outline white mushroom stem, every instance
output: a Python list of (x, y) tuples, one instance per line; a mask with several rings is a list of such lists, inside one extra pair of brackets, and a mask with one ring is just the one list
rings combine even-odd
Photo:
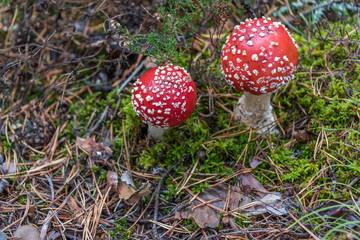
[(148, 125), (148, 137), (150, 137), (156, 140), (161, 140), (163, 139), (163, 135), (167, 132), (168, 128), (162, 128), (150, 125)]
[(257, 132), (262, 133), (270, 130), (270, 134), (278, 133), (278, 130), (274, 127), (276, 126), (274, 117), (272, 113), (272, 106), (270, 105), (271, 97), (271, 93), (259, 95), (254, 95), (245, 91), (244, 93), (238, 102), (235, 111), (235, 119), (239, 120), (245, 123), (247, 126), (260, 128), (265, 127)]

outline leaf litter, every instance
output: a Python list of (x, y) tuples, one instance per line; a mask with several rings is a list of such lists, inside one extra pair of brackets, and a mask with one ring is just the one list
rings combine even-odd
[[(264, 137), (271, 147), (312, 148), (314, 136), (320, 136), (311, 165), (325, 157), (319, 181), (310, 181), (304, 189), (299, 182), (270, 183), (264, 186), (251, 174), (241, 174), (236, 177), (217, 179), (221, 174), (217, 172), (210, 177), (194, 170), (184, 182), (184, 189), (192, 191), (200, 181), (213, 185), (196, 196), (183, 191), (171, 196), (172, 186), (166, 184), (169, 177), (174, 184), (179, 183), (179, 173), (173, 170), (166, 179), (164, 173), (174, 159), (155, 158), (163, 170), (159, 172), (155, 168), (143, 169), (137, 163), (142, 149), (154, 149), (154, 143), (145, 139), (144, 126), (137, 126), (135, 138), (131, 137), (134, 126), (132, 116), (124, 106), (131, 81), (117, 95), (110, 92), (128, 80), (136, 79), (144, 70), (142, 66), (150, 67), (155, 65), (144, 61), (144, 56), (122, 45), (124, 38), (114, 29), (108, 31), (107, 24), (112, 21), (119, 22), (132, 34), (144, 34), (163, 23), (163, 16), (154, 15), (157, 1), (124, 1), (90, 2), (84, 8), (82, 2), (63, 1), (59, 3), (54, 1), (19, 2), (0, 8), (1, 19), (0, 80), (1, 91), (0, 126), (0, 216), (1, 238), (13, 238), (16, 230), (27, 224), (49, 227), (42, 232), (42, 239), (109, 239), (113, 237), (120, 239), (205, 239), (227, 238), (278, 239), (309, 239), (315, 229), (319, 235), (334, 228), (333, 222), (352, 221), (341, 229), (349, 240), (358, 228), (359, 217), (354, 213), (359, 204), (358, 193), (352, 184), (354, 177), (350, 171), (338, 173), (336, 168), (326, 169), (333, 164), (350, 161), (355, 170), (358, 148), (351, 134), (358, 131), (359, 108), (351, 103), (352, 116), (340, 130), (331, 128), (325, 131), (323, 116), (316, 116), (315, 102), (323, 99), (331, 105), (339, 100), (355, 101), (350, 97), (357, 95), (358, 86), (351, 78), (352, 73), (357, 74), (357, 52), (346, 51), (346, 61), (333, 72), (334, 56), (331, 51), (306, 51), (296, 80), (275, 97), (292, 99), (290, 92), (297, 92), (296, 99), (310, 98), (310, 108), (301, 103), (289, 108), (280, 101), (273, 105), (275, 112), (295, 110), (295, 114), (279, 122), (279, 126), (289, 123), (282, 137)], [(216, 126), (223, 109), (227, 114), (222, 120), (229, 118), (229, 129), (217, 129), (218, 134), (210, 131), (210, 140), (244, 138), (252, 130), (233, 125), (231, 106), (238, 95), (222, 85), (212, 61), (218, 59), (217, 50), (227, 34), (241, 19), (261, 12), (269, 15), (290, 7), (280, 1), (269, 4), (265, 1), (255, 10), (252, 4), (234, 3), (245, 12), (243, 17), (233, 13), (234, 6), (220, 5), (216, 11), (204, 12), (204, 23), (217, 23), (209, 32), (202, 26), (184, 39), (194, 43), (190, 50), (192, 60), (180, 59), (188, 63), (188, 69), (198, 83), (212, 83), (208, 90), (198, 88), (202, 95), (214, 98), (213, 106), (208, 102), (210, 115), (199, 114), (196, 125), (204, 120), (209, 127)], [(264, 173), (275, 171), (283, 162), (271, 165), (254, 156), (262, 156), (251, 145), (251, 135), (243, 154), (236, 156), (226, 149), (229, 160), (223, 166), (232, 168), (231, 160), (244, 159), (243, 165), (250, 164), (250, 171), (258, 177), (269, 177)], [(331, 209), (318, 212), (320, 219), (340, 218), (336, 221), (314, 223), (311, 218), (300, 218), (313, 210), (317, 206)], [(334, 92), (342, 90), (327, 79), (339, 78), (338, 84), (346, 84), (346, 96), (332, 98), (323, 90), (332, 87)], [(349, 33), (339, 39), (331, 32), (337, 44), (344, 43), (349, 50), (358, 41)], [(341, 154), (330, 152), (334, 141), (343, 144), (341, 151), (355, 153), (348, 159)], [(304, 26), (300, 19), (284, 14), (284, 19), (293, 27)], [(345, 174), (350, 183), (339, 196), (339, 177)], [(336, 195), (341, 206), (320, 204), (318, 200), (326, 200)], [(208, 145), (203, 143), (204, 155), (197, 166), (201, 167), (208, 156)], [(188, 138), (192, 133), (184, 123), (179, 130)], [(297, 210), (296, 217), (287, 212), (288, 198), (290, 206)], [(121, 151), (115, 150), (107, 140), (121, 144)], [(185, 218), (194, 220), (202, 229), (194, 228)], [(304, 66), (309, 57), (315, 60), (309, 69)], [(314, 8), (310, 5), (305, 5), (304, 17)], [(299, 90), (310, 90), (311, 94), (299, 95)], [(320, 65), (324, 53), (326, 70)], [(328, 109), (327, 114), (333, 111), (340, 115), (342, 111)], [(272, 191), (282, 188), (284, 195)], [(296, 156), (291, 155), (294, 159), (293, 166), (298, 165)], [(261, 162), (269, 168), (259, 169)], [(319, 121), (320, 131), (313, 127)], [(328, 184), (334, 184), (334, 189), (327, 189)], [(289, 139), (288, 145), (278, 142)], [(306, 34), (312, 42), (313, 34)], [(315, 84), (304, 84), (308, 79)], [(180, 149), (188, 154), (189, 148)], [(319, 45), (327, 44), (324, 38)], [(172, 144), (164, 143), (169, 150)], [(326, 187), (318, 186), (320, 180)], [(191, 202), (187, 210), (181, 210)], [(295, 221), (295, 226), (287, 227)], [(289, 96), (285, 93), (290, 87)], [(183, 38), (181, 33), (176, 39)], [(203, 1), (188, 1), (194, 3)]]
[(266, 191), (264, 187), (250, 176), (251, 174), (246, 173), (238, 176), (246, 175), (245, 177), (241, 177), (241, 179), (247, 179), (240, 184), (249, 184), (260, 193), (260, 197), (253, 197), (242, 192), (240, 187), (230, 186), (226, 184), (222, 183), (209, 188), (202, 192), (192, 201), (191, 206), (187, 207), (181, 214), (182, 219), (192, 219), (202, 228), (216, 228), (220, 223), (220, 215), (226, 216), (230, 219), (231, 217), (248, 216), (252, 216), (267, 213), (275, 215), (283, 215), (287, 213), (284, 201), (280, 193), (271, 193)]
[(130, 172), (128, 171), (124, 171), (120, 178), (119, 182), (117, 173), (110, 171), (108, 171), (107, 176), (107, 183), (111, 190), (119, 195), (119, 198), (124, 200), (126, 204), (131, 205), (136, 204), (141, 198), (141, 197), (149, 195), (151, 193), (150, 189), (152, 185), (148, 182), (144, 183), (137, 189), (131, 178)]

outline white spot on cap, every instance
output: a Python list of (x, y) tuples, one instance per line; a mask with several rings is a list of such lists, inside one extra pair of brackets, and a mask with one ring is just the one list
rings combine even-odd
[(264, 37), (265, 35), (266, 34), (262, 32), (258, 34), (261, 36), (259, 37)]
[(173, 107), (175, 108), (179, 108), (180, 106), (180, 102), (176, 102), (178, 103), (172, 103)]
[(254, 32), (257, 32), (257, 29), (256, 28), (252, 28), (253, 33)]
[(280, 58), (279, 57), (275, 57), (274, 60), (274, 61), (278, 61)]
[(283, 57), (283, 58), (285, 61), (289, 61), (289, 60), (285, 54)]
[(238, 39), (241, 41), (245, 40), (244, 39), (244, 36), (242, 36)]
[(258, 61), (258, 55), (257, 54), (253, 54), (251, 58), (252, 58), (253, 61)]
[(270, 86), (270, 88), (275, 88), (279, 85), (275, 82), (272, 82)]
[(223, 60), (227, 60), (228, 58), (227, 54), (226, 56), (224, 56)]
[(248, 64), (244, 63), (243, 66), (245, 71), (247, 71), (249, 67)]
[(265, 86), (264, 86), (260, 88), (260, 92), (265, 93), (267, 93), (266, 89), (268, 88)]
[(276, 28), (280, 28), (278, 27), (282, 24), (279, 22), (274, 22), (273, 24)]
[(248, 41), (247, 44), (247, 45), (252, 46), (253, 44), (253, 42), (252, 41)]

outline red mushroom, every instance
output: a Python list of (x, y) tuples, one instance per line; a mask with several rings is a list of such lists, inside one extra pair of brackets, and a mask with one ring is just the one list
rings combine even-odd
[(150, 69), (140, 78), (136, 82), (132, 91), (132, 103), (135, 111), (142, 120), (149, 125), (148, 131), (148, 135), (156, 139), (161, 139), (167, 128), (176, 126), (187, 120), (195, 108), (196, 100), (196, 87), (190, 75), (181, 67), (171, 65), (167, 65)]
[(297, 67), (298, 57), (297, 46), (294, 40), (290, 35), (287, 29), (281, 23), (272, 21), (268, 18), (261, 18), (257, 19), (249, 19), (236, 26), (224, 45), (222, 51), (222, 72), (227, 82), (238, 91), (245, 92), (239, 100), (235, 112), (235, 117), (239, 119), (249, 126), (256, 127), (264, 127), (261, 132), (271, 129), (270, 125), (274, 122), (274, 118), (272, 114), (272, 108), (270, 104), (271, 93), (293, 79)]

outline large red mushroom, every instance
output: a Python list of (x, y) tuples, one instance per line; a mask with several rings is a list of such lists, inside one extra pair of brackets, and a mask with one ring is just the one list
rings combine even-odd
[(221, 63), (222, 65), (222, 72), (227, 82), (237, 90), (244, 93), (238, 102), (235, 112), (235, 117), (249, 126), (262, 128), (261, 132), (274, 129), (274, 119), (270, 103), (271, 97), (271, 93), (293, 79), (297, 66), (298, 58), (297, 45), (283, 24), (273, 21), (268, 18), (259, 18), (257, 19), (248, 19), (235, 27), (233, 31), (223, 46)]
[(135, 111), (142, 120), (149, 125), (148, 132), (148, 136), (152, 137), (155, 139), (161, 139), (167, 128), (176, 126), (187, 120), (195, 108), (196, 100), (196, 87), (190, 75), (183, 68), (172, 65), (168, 65), (164, 66), (160, 66), (150, 69), (141, 77), (137, 80), (132, 91), (132, 103)]

